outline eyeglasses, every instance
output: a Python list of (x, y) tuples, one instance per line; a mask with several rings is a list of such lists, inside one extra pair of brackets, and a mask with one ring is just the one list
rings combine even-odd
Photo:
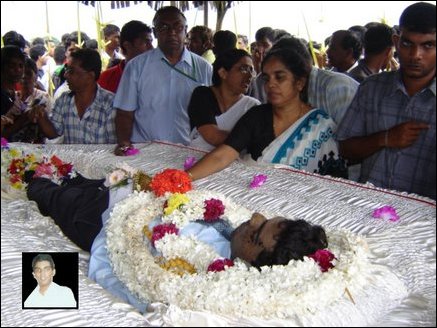
[(243, 65), (238, 68), (238, 69), (240, 73), (244, 74), (248, 74), (252, 76), (253, 77), (257, 74), (252, 66), (244, 65)]
[(172, 26), (168, 24), (163, 23), (156, 26), (155, 25), (155, 30), (160, 33), (168, 33), (172, 30), (178, 33), (182, 32), (186, 27), (186, 25), (178, 24), (176, 24)]

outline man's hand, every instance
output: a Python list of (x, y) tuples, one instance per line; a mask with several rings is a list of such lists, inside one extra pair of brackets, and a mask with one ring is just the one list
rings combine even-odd
[(36, 123), (42, 118), (46, 115), (45, 105), (34, 105), (27, 113), (29, 119), (32, 123)]
[(419, 136), (421, 131), (424, 130), (429, 129), (429, 125), (425, 123), (417, 122), (413, 121), (409, 121), (398, 125), (388, 130), (387, 143), (386, 147), (395, 148), (404, 148), (412, 145), (416, 141)]
[(129, 144), (125, 144), (127, 145), (117, 145), (115, 149), (114, 150), (114, 154), (117, 156), (126, 156), (126, 151), (133, 145)]

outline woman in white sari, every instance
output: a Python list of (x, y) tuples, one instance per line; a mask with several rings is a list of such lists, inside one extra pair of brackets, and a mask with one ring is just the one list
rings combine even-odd
[(203, 86), (197, 87), (193, 92), (188, 109), (192, 131), (190, 135), (191, 141), (190, 146), (209, 151), (222, 144), (235, 124), (248, 109), (261, 103), (254, 98), (244, 95), (247, 91), (253, 76), (254, 69), (251, 57), (246, 51), (237, 49), (232, 49), (217, 57), (213, 65), (213, 74), (212, 79), (213, 85), (209, 87)]
[(344, 161), (338, 157), (338, 147), (334, 137), (336, 125), (326, 112), (321, 109), (313, 109), (307, 102), (307, 96), (306, 92), (308, 79), (311, 69), (308, 59), (309, 54), (307, 50), (286, 48), (272, 49), (266, 56), (262, 65), (262, 75), (265, 81), (265, 87), (269, 103), (254, 107), (241, 117), (228, 137), (223, 144), (207, 155), (188, 171), (194, 179), (202, 178), (225, 168), (233, 161), (239, 157), (240, 152), (245, 151), (257, 162), (285, 164), (297, 169), (301, 169), (313, 173), (326, 174), (347, 178), (347, 169)]

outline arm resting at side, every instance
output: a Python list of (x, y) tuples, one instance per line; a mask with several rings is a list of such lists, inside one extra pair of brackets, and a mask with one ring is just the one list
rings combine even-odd
[(117, 111), (115, 119), (115, 123), (117, 140), (118, 144), (114, 152), (118, 156), (124, 156), (124, 151), (118, 146), (130, 146), (131, 144), (130, 138), (131, 138), (134, 119), (134, 111), (125, 111), (117, 108)]

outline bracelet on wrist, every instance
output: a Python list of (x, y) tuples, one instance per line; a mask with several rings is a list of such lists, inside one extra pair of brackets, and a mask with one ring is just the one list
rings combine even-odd
[(118, 146), (117, 148), (122, 151), (125, 152), (132, 147), (130, 146), (132, 145), (118, 145)]

